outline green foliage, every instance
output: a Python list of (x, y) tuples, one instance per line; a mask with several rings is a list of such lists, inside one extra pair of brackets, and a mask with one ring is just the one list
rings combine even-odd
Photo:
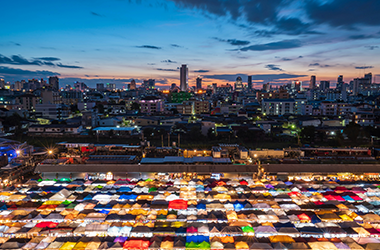
[(356, 143), (359, 135), (360, 134), (361, 126), (358, 124), (354, 122), (350, 122), (343, 130), (344, 132), (351, 142)]
[(314, 142), (315, 136), (315, 127), (313, 126), (305, 126), (301, 131), (300, 135), (304, 140), (310, 142), (308, 143)]

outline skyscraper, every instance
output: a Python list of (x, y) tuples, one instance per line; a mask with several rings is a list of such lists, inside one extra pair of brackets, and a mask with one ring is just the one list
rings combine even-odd
[(199, 77), (199, 75), (196, 79), (196, 87), (197, 89), (201, 89), (202, 87), (202, 78)]
[(248, 83), (247, 81), (248, 85), (248, 90), (252, 90), (252, 76), (248, 76)]
[(343, 79), (343, 75), (339, 75), (337, 79), (337, 83), (336, 88), (337, 90), (342, 91), (343, 83), (344, 85)]
[(239, 76), (238, 76), (235, 83), (235, 91), (239, 92), (242, 91), (243, 91), (243, 87), (242, 78)]
[(309, 89), (311, 89), (311, 90), (316, 88), (316, 76), (314, 75), (312, 75), (310, 80)]
[(136, 88), (136, 82), (133, 78), (130, 83), (129, 91), (130, 90), (135, 90)]
[(329, 89), (330, 87), (330, 81), (320, 81), (320, 88), (319, 86), (320, 90), (324, 91)]
[(186, 64), (183, 64), (180, 69), (180, 90), (183, 91), (187, 91), (188, 85), (188, 69)]
[(49, 77), (49, 85), (52, 89), (57, 90), (59, 89), (59, 78), (56, 76), (52, 77)]

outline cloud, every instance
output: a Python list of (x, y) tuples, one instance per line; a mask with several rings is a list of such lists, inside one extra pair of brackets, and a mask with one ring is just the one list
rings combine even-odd
[(156, 68), (156, 70), (163, 71), (178, 71), (178, 69), (166, 69), (160, 68)]
[(16, 42), (10, 42), (14, 45), (17, 46), (21, 46), (21, 44)]
[(251, 43), (248, 41), (233, 39), (223, 39), (215, 37), (214, 38), (214, 39), (219, 41), (221, 42), (225, 42), (231, 44), (229, 45), (238, 46), (245, 46)]
[(104, 16), (98, 13), (94, 12), (91, 11), (90, 13), (94, 16), (100, 17), (104, 17)]
[(318, 63), (313, 63), (308, 65), (310, 66), (308, 67), (322, 67), (320, 68), (334, 67), (331, 65), (326, 65), (328, 64), (323, 65)]
[(175, 61), (173, 61), (169, 59), (168, 60), (164, 60), (160, 62), (167, 63), (178, 63)]
[(178, 48), (182, 47), (182, 46), (175, 44), (171, 44), (170, 46)]
[(285, 40), (263, 44), (259, 44), (253, 45), (246, 47), (241, 48), (240, 50), (243, 51), (256, 51), (275, 50), (288, 49), (301, 47), (302, 45), (301, 41), (299, 40), (293, 39), (295, 40)]
[(0, 74), (2, 74), (6, 76), (13, 76), (11, 77), (17, 76), (29, 78), (38, 77), (43, 77), (55, 75), (60, 75), (59, 73), (50, 71), (38, 71), (26, 70), (15, 68), (6, 67), (0, 66)]
[(380, 10), (380, 1), (372, 0), (345, 0), (323, 1), (317, 1), (305, 1), (305, 5), (304, 9), (309, 18), (313, 20), (315, 23), (322, 24), (328, 24), (334, 27), (340, 27), (350, 29), (356, 28), (359, 25), (369, 25), (371, 26), (380, 25), (380, 18), (373, 18), (377, 16)]
[(149, 45), (142, 45), (140, 46), (136, 46), (136, 48), (142, 48), (153, 49), (157, 49), (155, 50), (163, 49), (160, 47)]
[(270, 64), (269, 64), (264, 67), (270, 70), (279, 71), (283, 71), (283, 69), (279, 68), (278, 65)]
[[(313, 23), (306, 23), (295, 17), (284, 17), (282, 10), (287, 7), (290, 7), (294, 12), (294, 7), (291, 6), (295, 1), (283, 0), (257, 0), (253, 1), (239, 0), (234, 1), (216, 0), (171, 0), (181, 7), (200, 10), (216, 16), (226, 17), (236, 21), (237, 25), (241, 27), (249, 28), (255, 24), (268, 27), (271, 30), (264, 30), (258, 31), (260, 35), (269, 36), (276, 34), (286, 34), (290, 35), (309, 34), (314, 34), (318, 32), (312, 31)], [(250, 25), (242, 25), (241, 22), (243, 18)]]
[(374, 68), (374, 66), (359, 66), (355, 67), (355, 69), (367, 69)]
[(379, 46), (377, 46), (371, 45), (373, 46), (370, 45), (368, 46), (366, 46), (364, 47), (370, 50), (373, 50), (377, 48), (379, 48)]
[(45, 61), (58, 61), (62, 59), (55, 57), (38, 57), (40, 58), (36, 58), (34, 59)]
[(192, 72), (199, 73), (206, 73), (210, 71), (208, 70), (195, 70)]
[[(283, 74), (264, 74), (252, 75), (252, 80), (268, 81), (269, 80), (271, 81), (274, 80), (289, 79), (308, 76), (307, 75), (303, 75), (293, 74), (281, 73)], [(246, 74), (223, 74), (219, 75), (204, 75), (203, 78), (214, 79), (231, 81), (235, 81), (238, 76), (242, 77), (244, 79), (242, 80), (247, 79), (248, 75)]]
[(82, 69), (84, 67), (73, 65), (66, 65), (59, 63), (57, 64), (56, 65), (56, 66), (64, 68), (78, 69)]

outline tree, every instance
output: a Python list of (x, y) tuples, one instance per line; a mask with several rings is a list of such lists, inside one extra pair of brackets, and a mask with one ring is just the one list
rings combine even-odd
[(137, 102), (133, 102), (131, 105), (131, 110), (133, 110), (140, 111), (140, 107), (141, 108), (139, 104)]
[(154, 129), (150, 127), (147, 127), (143, 129), (143, 133), (146, 138), (152, 138), (154, 135), (155, 130)]
[(344, 132), (351, 142), (356, 143), (357, 141), (357, 139), (360, 133), (361, 127), (360, 125), (354, 122), (350, 122), (344, 129), (343, 132)]
[(209, 128), (207, 134), (208, 139), (211, 140), (215, 140), (216, 138), (216, 137), (215, 133), (214, 128)]
[(100, 103), (97, 104), (98, 113), (103, 114), (104, 112), (104, 105)]
[(190, 140), (197, 141), (199, 141), (203, 139), (203, 136), (201, 130), (198, 126), (193, 126), (190, 130), (188, 134)]
[(112, 129), (110, 130), (109, 131), (109, 137), (112, 138), (114, 134), (114, 130)]
[(313, 126), (305, 126), (301, 131), (300, 136), (304, 139), (310, 143), (314, 141), (315, 135), (315, 127)]
[(79, 111), (77, 104), (72, 104), (74, 105), (70, 105), (70, 109), (72, 113), (77, 113), (75, 112)]

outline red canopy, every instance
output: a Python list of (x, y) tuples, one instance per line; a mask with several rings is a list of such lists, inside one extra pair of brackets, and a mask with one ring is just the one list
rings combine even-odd
[(179, 200), (174, 200), (169, 202), (168, 208), (171, 209), (187, 209), (187, 201), (178, 199)]
[(54, 228), (60, 223), (50, 222), (41, 222), (37, 224), (36, 225), (35, 227), (43, 228), (47, 227), (50, 228)]
[(297, 215), (300, 220), (303, 221), (310, 221), (311, 220), (309, 216), (304, 213)]
[(126, 241), (123, 246), (124, 249), (148, 249), (149, 245), (149, 241), (143, 240), (128, 240), (130, 241)]

